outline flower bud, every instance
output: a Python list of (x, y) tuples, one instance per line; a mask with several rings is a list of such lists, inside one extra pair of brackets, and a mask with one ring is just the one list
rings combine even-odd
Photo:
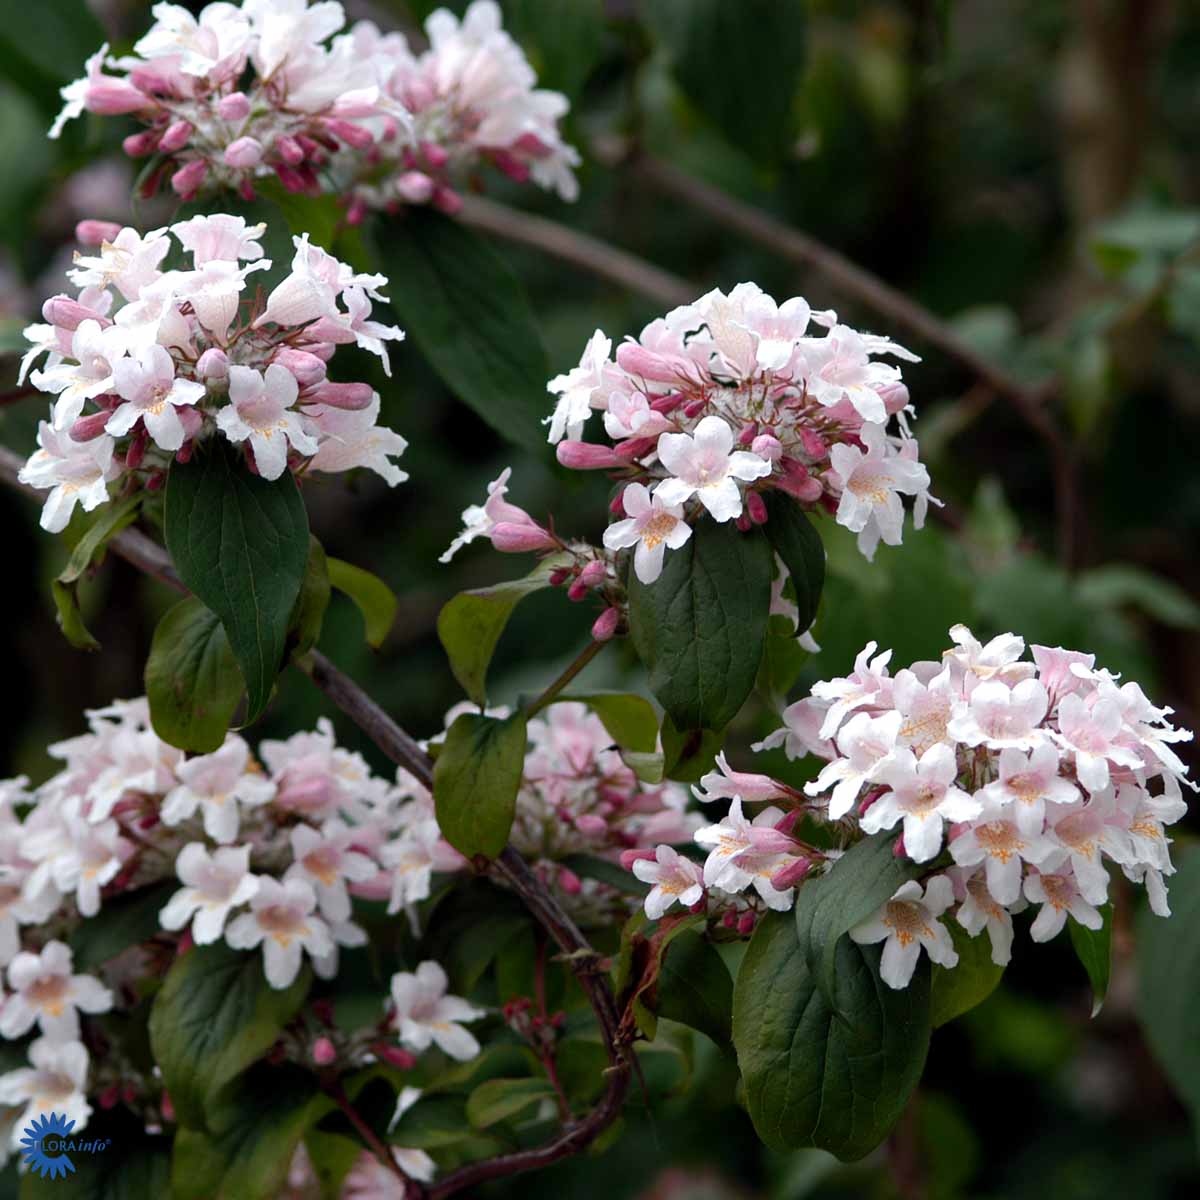
[(304, 405), (313, 405), (320, 404), (339, 409), (354, 411), (360, 411), (369, 407), (375, 397), (375, 392), (369, 384), (358, 382), (335, 382), (327, 380), (310, 389), (302, 400)]
[(577, 603), (583, 601), (590, 590), (580, 579), (576, 579), (569, 587), (567, 593), (569, 600)]
[(893, 846), (892, 852), (894, 857), (899, 858), (907, 856), (907, 851), (904, 842), (903, 831), (897, 838)]
[(557, 544), (555, 540), (546, 530), (535, 524), (512, 522), (498, 522), (489, 531), (488, 536), (497, 551), (510, 553), (536, 552), (555, 548)]
[(229, 365), (226, 353), (218, 347), (211, 347), (202, 353), (196, 364), (196, 373), (200, 378), (219, 380), (227, 377)]
[(313, 1062), (319, 1066), (327, 1066), (334, 1062), (337, 1057), (336, 1047), (330, 1038), (321, 1035), (312, 1044), (310, 1051)]
[(343, 119), (333, 118), (326, 118), (321, 121), (322, 127), (339, 140), (356, 149), (365, 150), (371, 147), (374, 143), (374, 138), (370, 131), (363, 127)]
[(92, 308), (64, 295), (53, 296), (45, 302), (42, 308), (42, 314), (46, 321), (62, 329), (74, 331), (85, 320), (94, 320), (103, 328), (113, 324), (110, 320)]
[(87, 246), (99, 246), (106, 241), (112, 241), (121, 232), (121, 226), (117, 223), (99, 220), (86, 219), (77, 223), (75, 230), (76, 240), (81, 244)]
[(491, 157), (493, 164), (504, 174), (517, 183), (523, 183), (528, 182), (530, 175), (530, 169), (527, 163), (507, 152), (502, 150), (492, 152)]
[(325, 380), (327, 370), (325, 362), (318, 356), (309, 352), (285, 346), (277, 350), (273, 356), (271, 361), (282, 366), (292, 374), (301, 388), (311, 388)]
[(568, 581), (571, 577), (572, 573), (569, 568), (557, 568), (551, 574), (549, 578), (549, 584), (553, 587), (560, 587)]
[(649, 405), (652, 410), (663, 415), (668, 415), (684, 403), (685, 397), (680, 393), (677, 392), (655, 398)]
[(685, 416), (692, 419), (700, 415), (708, 405), (707, 399), (703, 397), (699, 397), (685, 404), (684, 409)]
[(139, 111), (151, 104), (150, 98), (126, 81), (103, 76), (103, 81), (92, 83), (86, 88), (84, 95), (84, 107), (90, 112), (105, 116), (122, 115)]
[(167, 127), (159, 143), (159, 149), (162, 153), (171, 154), (183, 148), (189, 141), (193, 132), (193, 126), (187, 120), (177, 120)]
[(756, 922), (756, 914), (752, 911), (746, 911), (737, 920), (737, 930), (740, 935), (747, 936), (753, 932)]
[(172, 189), (183, 199), (188, 199), (195, 195), (205, 179), (208, 168), (205, 160), (196, 158), (188, 162), (173, 174), (170, 181)]
[(722, 924), (727, 928), (733, 929), (737, 922), (737, 915), (735, 911), (731, 909), (725, 912), (722, 917)]
[(101, 1091), (98, 1097), (98, 1102), (101, 1109), (108, 1110), (114, 1108), (119, 1101), (121, 1090), (119, 1084), (113, 1084)]
[(751, 445), (757, 436), (758, 430), (757, 422), (752, 421), (743, 426), (738, 436), (738, 444), (743, 447)]
[(608, 574), (607, 564), (599, 560), (592, 560), (580, 571), (579, 580), (583, 585), (589, 588), (595, 588), (604, 582)]
[(784, 458), (780, 464), (784, 469), (783, 473), (774, 477), (772, 481), (775, 486), (804, 502), (811, 503), (819, 499), (823, 493), (824, 488), (820, 480), (811, 477), (806, 469), (795, 460)]
[(164, 1088), (162, 1094), (160, 1104), (162, 1115), (165, 1121), (171, 1122), (175, 1120), (175, 1110), (169, 1094)]
[(417, 1063), (416, 1057), (411, 1053), (397, 1046), (386, 1044), (377, 1044), (373, 1048), (378, 1056), (390, 1065), (400, 1070), (411, 1070)]
[(559, 443), (556, 449), (556, 456), (559, 464), (572, 469), (607, 469), (627, 466), (628, 462), (610, 448), (586, 442), (566, 440)]
[(739, 532), (744, 533), (749, 532), (752, 527), (752, 523), (747, 515), (743, 514), (736, 519), (734, 523)]
[(566, 867), (560, 867), (557, 881), (561, 889), (566, 893), (573, 896), (580, 894), (582, 890), (582, 883), (578, 875)]
[(399, 176), (395, 183), (396, 190), (403, 199), (412, 204), (423, 204), (428, 202), (432, 197), (435, 187), (434, 181), (425, 173), (413, 170), (405, 172)]
[(800, 438), (805, 452), (808, 456), (816, 461), (822, 461), (828, 456), (828, 446), (823, 438), (811, 429), (803, 428), (800, 432)]
[(909, 406), (910, 398), (907, 387), (902, 383), (893, 383), (886, 385), (878, 390), (878, 394), (884, 405), (886, 412), (890, 415), (894, 415)]
[(243, 121), (249, 114), (251, 110), (251, 104), (249, 98), (241, 91), (231, 93), (220, 100), (217, 105), (217, 111), (221, 118), (229, 123)]
[(416, 114), (429, 107), (436, 97), (433, 85), (426, 79), (419, 77), (406, 83), (403, 88), (401, 99), (404, 106), (409, 112)]
[(450, 216), (457, 215), (461, 210), (463, 202), (462, 198), (454, 189), (444, 186), (440, 186), (435, 189), (432, 199), (433, 206), (439, 211)]
[(626, 515), (623, 503), (623, 492), (619, 492), (611, 499), (609, 506), (609, 511), (620, 519)]
[(783, 450), (781, 442), (774, 436), (770, 434), (758, 434), (751, 443), (751, 452), (772, 463), (778, 462), (782, 456)]
[(129, 470), (135, 470), (141, 466), (146, 451), (148, 439), (143, 425), (139, 422), (135, 428), (135, 432), (125, 456), (125, 468)]
[(144, 157), (154, 152), (159, 142), (159, 132), (155, 130), (146, 130), (141, 132), (127, 136), (122, 142), (122, 148), (127, 155), (133, 158)]
[(603, 836), (607, 831), (607, 822), (601, 817), (594, 813), (588, 813), (578, 816), (575, 820), (575, 826), (577, 830), (587, 836)]
[(766, 506), (762, 496), (759, 492), (752, 491), (747, 493), (745, 498), (747, 514), (752, 522), (757, 525), (766, 524), (768, 517)]
[(440, 169), (446, 166), (450, 156), (448, 151), (438, 144), (426, 141), (420, 145), (419, 152), (421, 157), (434, 169)]
[(306, 155), (304, 149), (293, 136), (285, 134), (276, 138), (273, 144), (275, 150), (286, 164), (295, 167), (300, 165), (305, 161)]
[(593, 624), (591, 631), (592, 638), (597, 642), (605, 642), (609, 640), (615, 635), (620, 623), (621, 615), (619, 608), (610, 605), (596, 620)]
[(553, 153), (552, 148), (531, 132), (525, 132), (513, 144), (513, 148), (538, 159), (547, 157)]
[(70, 428), (70, 437), (73, 442), (87, 442), (99, 436), (104, 432), (105, 426), (112, 416), (112, 412), (105, 411), (82, 416), (75, 421)]
[(369, 211), (366, 202), (360, 197), (355, 197), (347, 207), (346, 216), (347, 224), (354, 227), (362, 224)]
[(304, 193), (307, 189), (307, 182), (301, 174), (287, 164), (279, 163), (274, 168), (277, 176), (287, 191), (294, 193)]
[(252, 137), (246, 136), (238, 139), (228, 145), (223, 154), (223, 160), (226, 165), (239, 169), (250, 168), (256, 166), (261, 162), (263, 155), (263, 148), (260, 142)]
[(626, 465), (646, 455), (656, 448), (658, 440), (657, 435), (646, 437), (634, 437), (623, 440), (614, 446), (614, 451)]
[(637, 861), (656, 861), (656, 854), (654, 850), (645, 848), (623, 850), (620, 854), (619, 861), (622, 868), (628, 871), (632, 869), (633, 863)]
[(811, 868), (811, 860), (801, 856), (793, 859), (791, 863), (782, 868), (770, 877), (770, 885), (778, 891), (784, 891), (797, 885), (803, 880)]

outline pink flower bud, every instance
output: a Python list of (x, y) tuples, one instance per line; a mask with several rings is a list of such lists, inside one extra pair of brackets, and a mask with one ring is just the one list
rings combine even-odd
[(248, 97), (243, 93), (239, 91), (231, 93), (220, 100), (217, 105), (217, 111), (221, 118), (228, 122), (238, 122), (244, 120), (249, 114), (251, 110), (251, 103)]
[(770, 462), (775, 463), (782, 457), (783, 449), (781, 442), (774, 436), (770, 434), (760, 434), (753, 439), (751, 446), (751, 452)]
[(858, 814), (860, 818), (865, 815), (870, 808), (887, 790), (883, 788), (878, 788), (869, 792), (860, 803), (858, 810)]
[(84, 93), (84, 106), (88, 111), (101, 115), (121, 115), (139, 111), (152, 103), (149, 98), (135, 87), (123, 80), (105, 77), (103, 81), (90, 84)]
[(737, 930), (740, 935), (747, 936), (753, 932), (756, 922), (756, 914), (752, 911), (747, 911), (740, 916), (737, 920)]
[(903, 832), (897, 838), (893, 846), (893, 856), (898, 858), (907, 856), (907, 851), (905, 846)]
[(87, 442), (99, 436), (104, 432), (105, 426), (112, 416), (111, 412), (106, 411), (79, 417), (70, 428), (70, 437), (73, 442)]
[(800, 431), (800, 437), (805, 453), (811, 458), (818, 462), (824, 460), (828, 453), (828, 446), (824, 439), (814, 431), (803, 427)]
[(322, 1035), (314, 1041), (310, 1051), (313, 1062), (319, 1066), (327, 1066), (334, 1062), (337, 1056), (337, 1050), (332, 1040)]
[(296, 139), (290, 135), (286, 134), (276, 138), (273, 144), (275, 150), (288, 165), (295, 167), (300, 165), (305, 161), (306, 155), (304, 149)]
[(445, 167), (450, 157), (449, 152), (443, 147), (433, 142), (423, 142), (419, 148), (419, 152), (422, 158), (435, 170)]
[(619, 863), (624, 870), (632, 870), (633, 863), (637, 861), (656, 861), (656, 852), (651, 849), (640, 848), (638, 849), (628, 849), (621, 852), (619, 858)]
[(582, 890), (582, 883), (578, 875), (566, 867), (560, 867), (558, 874), (558, 883), (561, 889), (570, 896), (578, 895)]
[(159, 142), (159, 132), (155, 130), (146, 130), (141, 132), (127, 136), (122, 142), (122, 148), (127, 155), (133, 158), (144, 157), (154, 152)]
[(169, 1093), (164, 1089), (161, 1098), (160, 1106), (164, 1120), (172, 1123), (175, 1119), (175, 1111)]
[(744, 514), (735, 520), (735, 526), (740, 532), (745, 533), (749, 532), (752, 527), (752, 524), (749, 517)]
[(690, 419), (697, 417), (707, 407), (708, 401), (703, 397), (699, 397), (687, 403), (684, 407), (684, 414)]
[(202, 353), (196, 364), (196, 372), (201, 378), (219, 380), (227, 377), (229, 365), (226, 353), (218, 347), (212, 347)]
[(283, 186), (290, 192), (298, 194), (306, 192), (308, 185), (306, 180), (298, 171), (283, 163), (275, 165), (276, 174)]
[(531, 132), (525, 132), (513, 144), (513, 148), (536, 158), (544, 158), (553, 153), (552, 148)]
[(399, 176), (395, 183), (396, 190), (403, 199), (412, 204), (423, 204), (428, 202), (432, 197), (435, 187), (434, 181), (425, 173), (413, 170), (405, 172)]
[(555, 548), (557, 544), (552, 536), (538, 525), (514, 522), (499, 522), (491, 528), (488, 534), (494, 548), (500, 552), (513, 553), (536, 552)]
[(587, 836), (603, 836), (607, 831), (607, 822), (601, 817), (593, 813), (579, 815), (575, 820), (575, 826), (579, 831)]
[(608, 571), (607, 566), (602, 560), (592, 560), (580, 571), (579, 580), (585, 587), (594, 588), (603, 583), (607, 577)]
[(650, 453), (657, 446), (658, 436), (636, 437), (623, 440), (614, 446), (614, 451), (626, 465)]
[(159, 149), (162, 153), (171, 154), (183, 148), (189, 141), (193, 132), (193, 127), (187, 120), (177, 120), (167, 127), (159, 143)]
[(369, 211), (366, 203), (361, 197), (355, 197), (348, 206), (346, 214), (347, 224), (353, 227), (363, 223)]
[(663, 415), (668, 415), (679, 407), (684, 401), (685, 397), (680, 393), (673, 393), (655, 398), (649, 405), (652, 410)]
[(416, 1057), (411, 1053), (399, 1047), (388, 1044), (379, 1044), (373, 1047), (379, 1057), (394, 1067), (400, 1070), (411, 1070), (417, 1063)]
[(501, 172), (516, 182), (521, 183), (528, 182), (530, 175), (530, 168), (526, 163), (505, 151), (493, 151), (491, 157), (494, 164)]
[(327, 370), (325, 362), (318, 356), (307, 351), (284, 346), (277, 350), (271, 361), (284, 367), (294, 376), (301, 388), (311, 388), (325, 380)]
[(236, 139), (227, 146), (223, 154), (223, 160), (227, 165), (239, 169), (251, 168), (259, 164), (263, 156), (263, 147), (258, 140), (249, 136)]
[(803, 857), (798, 857), (770, 877), (771, 886), (778, 891), (784, 891), (799, 884), (805, 877), (811, 868), (811, 861)]
[(173, 190), (183, 199), (188, 199), (195, 195), (205, 179), (208, 170), (207, 163), (202, 159), (193, 159), (176, 171), (171, 177), (170, 183)]
[(140, 467), (145, 455), (148, 439), (143, 425), (139, 422), (135, 429), (134, 435), (125, 456), (125, 468), (129, 470), (135, 470)]
[(577, 579), (569, 587), (567, 593), (569, 600), (577, 603), (583, 601), (590, 590), (581, 580)]
[(303, 403), (307, 405), (321, 404), (343, 410), (360, 411), (369, 407), (376, 394), (369, 384), (358, 382), (340, 383), (326, 380), (312, 388), (303, 399)]
[(619, 492), (611, 500), (609, 506), (610, 512), (619, 518), (626, 516), (623, 504), (623, 493)]
[(593, 624), (591, 631), (592, 638), (597, 642), (606, 642), (614, 636), (620, 624), (621, 614), (619, 608), (610, 605), (596, 620)]
[(735, 927), (737, 922), (737, 915), (735, 911), (731, 909), (725, 912), (722, 917), (722, 923), (724, 927), (731, 929)]
[(757, 436), (758, 430), (757, 422), (749, 422), (743, 427), (738, 436), (738, 444), (743, 447), (751, 445)]
[(92, 320), (98, 322), (102, 328), (113, 324), (110, 320), (92, 308), (64, 295), (58, 295), (47, 300), (42, 307), (42, 314), (46, 321), (62, 329), (74, 331), (84, 320)]
[(79, 222), (75, 228), (75, 238), (81, 244), (87, 246), (98, 246), (107, 241), (112, 241), (120, 233), (121, 227), (118, 223), (99, 220), (86, 219)]
[(819, 499), (824, 490), (822, 483), (811, 476), (803, 466), (794, 460), (786, 458), (780, 461), (785, 473), (774, 477), (772, 481), (775, 486), (804, 502), (811, 503)]
[(746, 494), (746, 507), (749, 518), (755, 525), (761, 525), (767, 523), (768, 515), (764, 500), (759, 492), (751, 491)]
[(410, 112), (416, 114), (429, 107), (436, 97), (433, 85), (421, 76), (408, 81), (404, 86), (401, 98), (405, 108)]
[(370, 131), (349, 121), (336, 118), (326, 118), (321, 121), (322, 127), (339, 140), (356, 149), (363, 150), (370, 148), (374, 143), (374, 138)]
[(898, 413), (908, 406), (910, 399), (907, 387), (902, 383), (891, 383), (878, 390), (879, 397), (883, 402), (886, 412), (891, 415)]
[(559, 464), (572, 469), (604, 469), (624, 467), (628, 465), (627, 461), (615, 453), (612, 449), (598, 445), (579, 441), (566, 440), (559, 443), (556, 449), (556, 456)]
[(444, 186), (440, 186), (435, 189), (432, 199), (433, 206), (439, 211), (450, 216), (457, 215), (461, 210), (463, 202), (462, 198), (454, 189)]

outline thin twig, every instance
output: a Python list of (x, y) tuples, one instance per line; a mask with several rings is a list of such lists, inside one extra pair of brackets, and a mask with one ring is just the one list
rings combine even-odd
[(353, 1126), (366, 1145), (384, 1167), (398, 1177), (404, 1187), (406, 1196), (420, 1197), (421, 1187), (404, 1172), (389, 1149), (378, 1137), (353, 1106), (340, 1082), (332, 1081), (322, 1089), (331, 1098)]
[(591, 661), (608, 642), (591, 640), (569, 665), (543, 692), (525, 711), (527, 717), (532, 717), (549, 705)]
[(691, 302), (698, 294), (697, 289), (685, 280), (612, 245), (554, 221), (508, 208), (479, 196), (465, 196), (460, 218), (468, 224), (510, 240), (532, 246), (628, 290), (669, 307), (674, 307)]

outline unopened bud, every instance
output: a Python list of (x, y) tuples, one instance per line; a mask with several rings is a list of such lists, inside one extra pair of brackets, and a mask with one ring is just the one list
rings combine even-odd
[(434, 194), (435, 184), (431, 177), (421, 171), (409, 171), (400, 175), (394, 184), (398, 193), (405, 201), (414, 204), (423, 204), (428, 202)]
[(707, 407), (708, 403), (707, 399), (703, 397), (699, 397), (687, 403), (684, 407), (684, 414), (690, 419), (697, 417)]
[(195, 195), (204, 181), (208, 170), (207, 163), (202, 159), (193, 159), (187, 163), (173, 174), (170, 181), (172, 189), (183, 199), (188, 199)]
[(128, 136), (122, 140), (122, 148), (129, 157), (136, 158), (148, 156), (154, 152), (158, 145), (160, 133), (156, 130), (146, 130)]
[(100, 246), (103, 242), (114, 240), (121, 230), (121, 226), (117, 223), (91, 219), (86, 219), (77, 223), (75, 230), (76, 240), (81, 244), (87, 246)]
[(556, 450), (557, 461), (563, 466), (574, 469), (609, 469), (627, 466), (628, 462), (609, 448), (595, 444), (568, 440), (558, 443)]
[(73, 442), (88, 442), (101, 435), (105, 431), (105, 426), (112, 416), (111, 412), (106, 411), (85, 415), (77, 419), (70, 428), (70, 437)]
[(410, 1070), (416, 1066), (417, 1060), (413, 1054), (397, 1046), (388, 1044), (375, 1046), (374, 1048), (378, 1056), (390, 1065), (400, 1070)]
[(282, 366), (292, 374), (301, 388), (311, 388), (325, 380), (327, 371), (325, 362), (319, 357), (307, 351), (295, 349), (284, 345), (274, 353), (271, 361)]
[(903, 832), (897, 838), (893, 846), (892, 852), (894, 857), (899, 858), (907, 856), (907, 851), (905, 845)]
[(581, 602), (586, 598), (590, 590), (578, 577), (570, 586), (567, 593), (569, 599), (573, 602)]
[(566, 867), (560, 867), (558, 874), (558, 883), (561, 889), (570, 896), (578, 895), (582, 890), (582, 883), (578, 875)]
[(638, 861), (656, 861), (656, 852), (651, 849), (640, 848), (638, 849), (628, 849), (621, 852), (619, 858), (619, 862), (622, 868), (628, 871), (632, 870), (633, 864)]
[(304, 149), (296, 139), (290, 135), (285, 134), (276, 138), (273, 144), (274, 148), (284, 162), (291, 166), (296, 167), (302, 164), (306, 157)]
[(434, 169), (441, 169), (449, 162), (449, 152), (441, 146), (431, 142), (423, 142), (419, 148), (421, 157)]
[(756, 422), (749, 422), (740, 430), (737, 441), (739, 445), (744, 447), (752, 444), (757, 436), (758, 432), (758, 427)]
[(535, 524), (520, 522), (499, 522), (487, 533), (495, 549), (501, 552), (510, 553), (536, 552), (555, 548), (558, 542), (543, 528)]
[(337, 1057), (337, 1050), (332, 1040), (322, 1035), (314, 1041), (310, 1051), (313, 1062), (319, 1066), (326, 1066), (334, 1062)]
[(743, 936), (747, 936), (753, 932), (756, 922), (756, 914), (752, 911), (746, 911), (737, 919), (737, 932)]
[(74, 331), (84, 320), (94, 320), (103, 328), (112, 325), (111, 321), (96, 310), (69, 297), (60, 295), (52, 297), (43, 304), (42, 313), (47, 322), (62, 329)]
[(620, 518), (626, 516), (623, 503), (623, 493), (619, 492), (611, 500), (609, 506), (610, 512), (614, 515)]
[(608, 573), (607, 564), (599, 560), (593, 560), (586, 565), (579, 574), (579, 581), (589, 588), (595, 588), (605, 581)]
[(746, 507), (749, 518), (754, 524), (759, 525), (765, 524), (768, 519), (767, 509), (762, 496), (759, 492), (750, 491), (746, 495)]
[(160, 1106), (163, 1118), (167, 1121), (175, 1121), (175, 1112), (173, 1103), (168, 1092), (164, 1089), (161, 1097)]
[(783, 453), (782, 443), (774, 436), (770, 434), (758, 434), (751, 443), (751, 452), (772, 463), (778, 462)]
[(527, 163), (503, 150), (492, 152), (491, 157), (494, 164), (501, 172), (517, 183), (523, 183), (528, 182), (530, 175), (530, 169)]
[(575, 820), (575, 826), (579, 832), (587, 836), (603, 836), (607, 831), (607, 822), (601, 817), (593, 813), (579, 815)]
[(202, 353), (196, 364), (196, 374), (202, 378), (217, 380), (227, 378), (229, 371), (229, 364), (227, 354), (218, 347), (211, 347)]
[(455, 216), (461, 211), (463, 200), (460, 194), (453, 189), (446, 186), (438, 186), (435, 190), (432, 197), (432, 204), (439, 211), (450, 216)]
[(550, 586), (555, 587), (560, 587), (572, 578), (572, 571), (568, 568), (558, 568), (551, 572), (549, 579)]
[(798, 857), (770, 877), (770, 885), (778, 891), (785, 891), (799, 884), (805, 877), (811, 868), (811, 861), (803, 857)]
[(616, 633), (621, 621), (621, 612), (616, 606), (609, 606), (594, 622), (591, 630), (592, 638), (598, 642), (605, 642), (611, 639)]
[(307, 405), (321, 404), (340, 409), (352, 411), (360, 411), (369, 407), (375, 398), (375, 392), (369, 384), (358, 382), (339, 383), (326, 380), (313, 388), (307, 393), (302, 402)]
[(239, 169), (251, 168), (259, 164), (263, 156), (263, 147), (258, 140), (249, 136), (236, 139), (226, 147), (223, 156), (223, 160), (227, 165)]
[(178, 120), (168, 126), (159, 143), (160, 152), (170, 154), (182, 149), (189, 141), (193, 132), (193, 126), (187, 120)]
[(339, 140), (356, 149), (363, 150), (370, 148), (374, 143), (374, 138), (370, 131), (363, 127), (343, 119), (333, 118), (327, 118), (321, 121), (322, 127)]
[(889, 415), (893, 415), (901, 411), (909, 405), (910, 399), (907, 387), (902, 383), (891, 383), (878, 390), (878, 394), (884, 405), (886, 411)]
[(752, 527), (752, 523), (747, 515), (743, 514), (735, 520), (735, 525), (739, 532), (745, 533), (749, 532)]
[(824, 439), (814, 431), (803, 427), (799, 432), (800, 439), (805, 453), (811, 458), (818, 462), (824, 460), (828, 453), (828, 446)]
[(121, 1090), (119, 1085), (113, 1084), (101, 1091), (98, 1097), (98, 1102), (100, 1107), (105, 1110), (113, 1109), (120, 1100), (120, 1096)]
[(737, 922), (737, 913), (731, 909), (725, 912), (722, 917), (722, 925), (731, 929), (735, 927)]
[(245, 119), (251, 111), (251, 102), (245, 94), (239, 91), (231, 93), (220, 100), (217, 105), (217, 112), (223, 120), (230, 122), (237, 122)]
[(126, 81), (104, 76), (103, 82), (92, 83), (86, 89), (84, 95), (84, 107), (90, 112), (107, 116), (122, 115), (139, 111), (152, 103), (147, 96)]

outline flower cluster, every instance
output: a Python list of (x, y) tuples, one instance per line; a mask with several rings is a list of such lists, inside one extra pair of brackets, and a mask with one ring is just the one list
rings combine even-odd
[[(50, 492), (40, 522), (49, 532), (64, 529), (77, 503), (89, 511), (110, 499), (115, 484), (156, 489), (172, 459), (187, 460), (200, 440), (218, 433), (243, 448), (251, 468), (270, 480), (287, 470), (333, 472), (368, 466), (393, 485), (407, 477), (391, 460), (407, 447), (403, 437), (377, 424), (381, 400), (369, 385), (328, 380), (326, 366), (340, 344), (355, 344), (378, 355), (390, 373), (386, 341), (402, 339), (402, 331), (371, 319), (372, 301), (383, 300), (384, 276), (359, 274), (307, 240), (297, 236), (291, 270), (268, 295), (246, 294), (253, 274), (271, 269), (259, 243), (265, 228), (226, 214), (199, 216), (139, 236), (136, 230), (86, 221), (80, 231), (96, 252), (78, 255), (68, 275), (78, 295), (56, 294), (42, 308), (47, 324), (34, 324), (24, 331), (32, 346), (22, 362), (21, 378), (43, 354), (46, 361), (29, 375), (35, 387), (56, 396), (50, 421), (39, 425), (38, 447), (21, 472), (23, 481)], [(164, 266), (177, 241), (186, 259), (179, 267)]]
[(67, 121), (85, 112), (134, 115), (147, 127), (123, 142), (132, 157), (155, 156), (144, 189), (151, 194), (164, 178), (185, 199), (208, 187), (233, 187), (251, 199), (256, 180), (275, 176), (290, 192), (331, 192), (346, 200), (350, 221), (360, 220), (367, 208), (430, 203), (452, 213), (462, 204), (457, 188), (485, 162), (520, 181), (528, 179), (571, 200), (578, 193), (572, 169), (580, 161), (575, 150), (561, 140), (557, 125), (569, 105), (562, 94), (536, 89), (536, 77), (518, 44), (502, 29), (500, 8), (493, 0), (474, 0), (461, 22), (447, 10), (438, 10), (425, 22), (429, 48), (416, 54), (401, 33), (382, 34), (371, 22), (359, 21), (345, 31), (344, 7), (333, 0), (245, 0), (241, 5), (210, 3), (195, 16), (182, 6), (163, 2), (153, 6), (154, 23), (129, 56), (113, 59), (104, 45), (87, 63), (86, 76), (62, 89), (65, 106), (50, 131), (56, 138)]
[[(1153, 912), (1168, 916), (1165, 878), (1173, 873), (1165, 827), (1182, 818), (1187, 769), (1172, 746), (1193, 736), (1168, 724), (1169, 709), (1153, 705), (1136, 682), (1122, 683), (1086, 653), (1037, 645), (1025, 661), (1025, 641), (1009, 633), (982, 644), (963, 626), (955, 626), (942, 662), (921, 662), (889, 675), (890, 654), (869, 643), (849, 676), (815, 684), (810, 695), (785, 709), (783, 726), (754, 749), (782, 746), (790, 759), (812, 752), (827, 763), (800, 794), (765, 776), (733, 772), (723, 758), (695, 791), (700, 800), (733, 799), (728, 816), (693, 837), (709, 853), (703, 867), (664, 845), (632, 865), (637, 875), (655, 885), (645, 909), (658, 917), (674, 901), (699, 905), (708, 889), (740, 892), (752, 886), (766, 907), (785, 909), (795, 901), (792, 886), (835, 861), (842, 850), (807, 845), (795, 833), (801, 815), (828, 823), (840, 844), (856, 832), (868, 835), (899, 829), (895, 852), (933, 873), (905, 884), (877, 914), (850, 932), (859, 943), (885, 940), (881, 975), (892, 988), (907, 985), (923, 945), (932, 960), (950, 968), (958, 961), (949, 932), (939, 919), (949, 910), (970, 937), (987, 930), (995, 963), (1010, 961), (1014, 913), (1031, 904), (1039, 908), (1029, 930), (1033, 941), (1046, 941), (1061, 931), (1068, 918), (1098, 930), (1109, 891), (1109, 862), (1118, 866), (1130, 881), (1145, 885)], [(751, 821), (743, 814), (744, 803), (784, 800), (790, 810), (766, 807)]]
[[(612, 470), (626, 485), (612, 508), (620, 518), (606, 530), (605, 545), (611, 550), (634, 548), (634, 571), (647, 584), (660, 574), (665, 551), (685, 544), (695, 520), (705, 512), (716, 522), (738, 521), (744, 529), (768, 519), (763, 493), (777, 488), (804, 505), (834, 511), (838, 522), (858, 534), (858, 546), (869, 559), (879, 542), (900, 543), (904, 512), (901, 495), (914, 496), (914, 520), (919, 529), (930, 502), (929, 479), (908, 428), (909, 402), (898, 367), (876, 360), (881, 354), (916, 362), (915, 357), (886, 338), (858, 332), (838, 322), (833, 312), (814, 312), (799, 296), (779, 305), (754, 284), (742, 283), (727, 295), (717, 289), (657, 320), (613, 351), (610, 339), (598, 329), (588, 343), (579, 366), (547, 384), (559, 400), (546, 422), (560, 462), (571, 468)], [(599, 410), (611, 446), (579, 440), (592, 412)], [(894, 416), (897, 432), (887, 432)]]

